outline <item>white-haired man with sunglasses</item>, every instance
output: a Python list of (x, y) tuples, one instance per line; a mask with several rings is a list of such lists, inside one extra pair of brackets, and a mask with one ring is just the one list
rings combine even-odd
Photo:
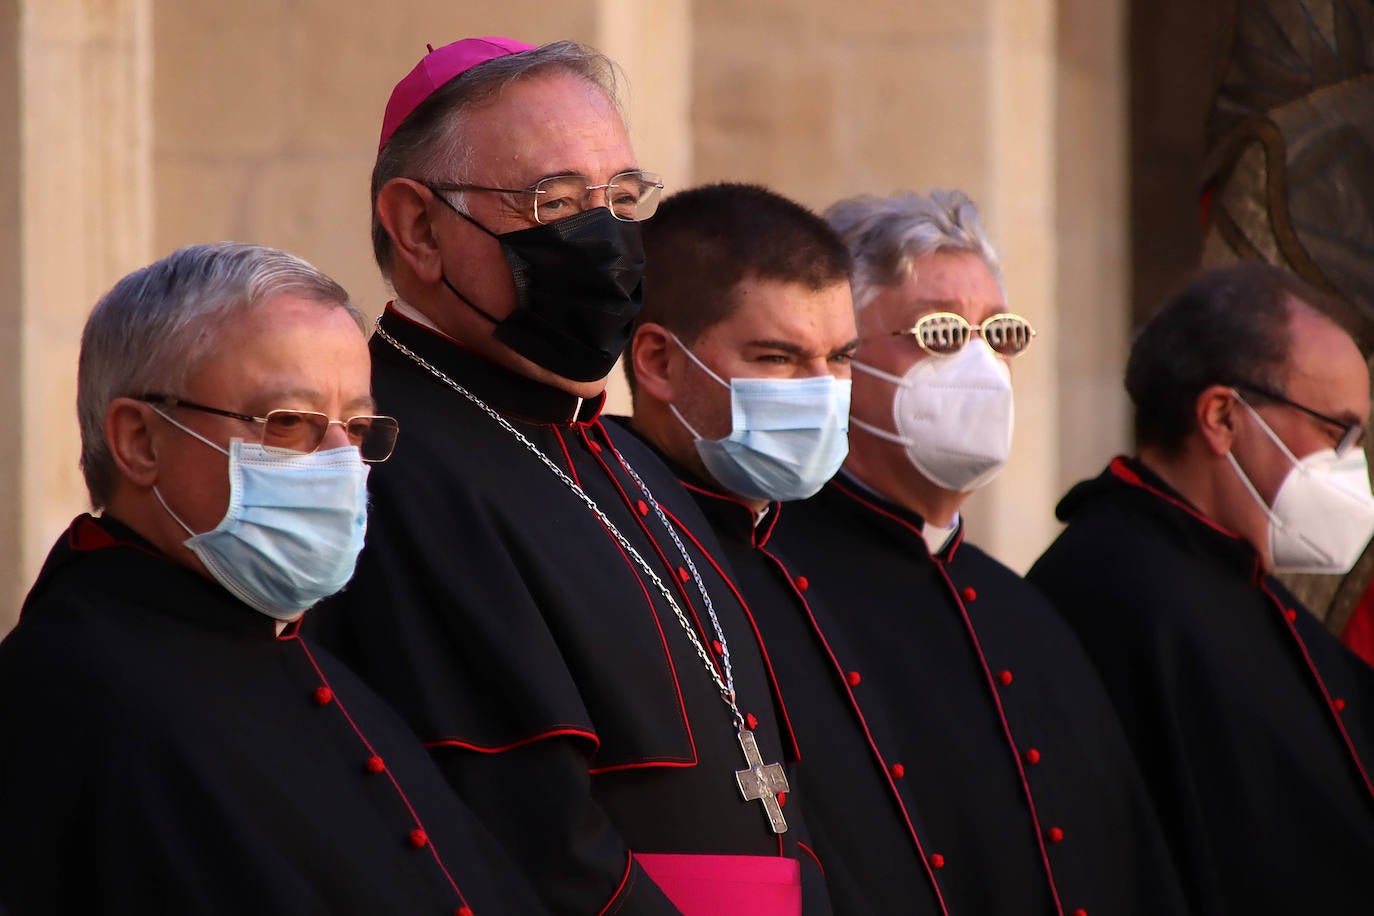
[(965, 541), (959, 509), (969, 494), (992, 479), (1007, 461), (1012, 429), (1012, 387), (1007, 361), (1025, 351), (1035, 333), (1026, 321), (1006, 311), (994, 253), (971, 201), (960, 191), (846, 199), (826, 212), (855, 257), (854, 295), (860, 344), (854, 359), (850, 451), (841, 473), (813, 498), (783, 507), (770, 543), (806, 610), (787, 632), (777, 621), (763, 630), (775, 657), (786, 651), (781, 678), (802, 751), (803, 778), (823, 786), (846, 785), (851, 792), (808, 813), (831, 883), (870, 903), (864, 912), (899, 912), (915, 872), (947, 914), (1152, 914), (1185, 912), (1170, 856), (1114, 711), (1090, 664), (1046, 600), (1020, 577)]
[(1101, 475), (1071, 488), (1056, 510), (1067, 528), (1028, 573), (1075, 629), (1115, 701), (1166, 827), (1195, 910), (1202, 913), (1351, 913), (1368, 911), (1374, 892), (1374, 670), (1342, 645), (1272, 574), (1282, 572), (1345, 574), (1374, 533), (1374, 501), (1361, 440), (1370, 407), (1369, 376), (1361, 350), (1338, 321), (1345, 308), (1276, 266), (1248, 263), (1210, 270), (1195, 277), (1140, 330), (1126, 364), (1125, 385), (1133, 404), (1138, 454), (1115, 458)]
[(361, 318), (337, 284), (297, 257), (261, 246), (221, 243), (188, 247), (125, 277), (96, 305), (83, 333), (77, 378), (83, 471), (97, 516), (81, 515), (57, 541), (0, 651), (0, 901), (19, 914), (204, 914), (539, 913), (539, 901), (501, 849), (449, 787), (401, 718), (328, 652), (304, 642), (297, 629), (304, 611), (348, 582), (364, 537), (368, 468), (389, 458), (398, 432), (394, 419), (375, 415)]

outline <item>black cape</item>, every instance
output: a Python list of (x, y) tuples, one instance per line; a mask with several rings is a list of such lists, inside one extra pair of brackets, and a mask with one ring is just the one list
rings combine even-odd
[[(745, 764), (729, 710), (663, 596), (583, 503), (530, 450), (464, 397), (376, 335), (372, 340), (374, 396), (405, 430), (392, 459), (372, 470), (368, 539), (351, 586), (311, 619), (317, 633), (408, 717), (456, 789), (506, 843), (553, 908), (561, 912), (676, 913), (629, 853), (780, 855), (800, 859), (808, 914), (829, 911), (820, 871), (808, 850), (799, 800), (789, 795), (785, 810), (791, 829), (779, 836), (771, 832), (760, 802), (743, 802), (733, 774)], [(599, 401), (587, 402), (496, 367), (440, 335), (388, 310), (380, 325), (397, 340), (494, 407), (590, 495), (673, 593), (719, 667), (719, 649), (703, 603), (676, 547), (619, 459), (621, 455), (656, 495), (679, 486), (669, 471), (633, 436), (598, 422)], [(727, 637), (741, 711), (750, 716), (765, 763), (795, 761), (795, 746), (753, 627), (701, 550), (689, 544)]]
[(273, 621), (240, 602), (214, 582), (166, 559), (118, 521), (82, 516), (54, 547), (23, 608), (18, 625), (0, 646), (0, 899), (16, 914), (378, 914), (527, 914), (543, 908), (498, 845), (450, 790), (421, 745), (399, 717), (333, 657), (288, 630), (276, 637)]
[(1368, 774), (1374, 758), (1374, 672), (1306, 612), (1275, 578), (1264, 575), (1251, 545), (1209, 522), (1139, 461), (1117, 458), (1099, 478), (1077, 485), (1061, 502), (1057, 513), (1069, 526), (1027, 574), (1057, 605), (1085, 644), (1118, 708), (1157, 803), (1197, 910), (1206, 913), (1365, 913), (1374, 905), (1374, 796)]
[(776, 518), (750, 535), (727, 505), (712, 514), (733, 531), (732, 565), (748, 570), (742, 552), (748, 537), (757, 556), (745, 582), (789, 705), (802, 754), (801, 779), (811, 791), (809, 819), (839, 912), (928, 912), (1009, 916), (1175, 914), (1186, 911), (1168, 850), (1111, 704), (1079, 644), (1035, 588), (963, 539), (962, 526), (937, 557), (929, 555), (920, 517), (878, 497), (847, 478), (837, 478), (810, 500), (775, 507)]

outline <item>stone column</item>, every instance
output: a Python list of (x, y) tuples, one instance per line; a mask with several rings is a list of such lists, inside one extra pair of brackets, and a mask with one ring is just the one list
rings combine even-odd
[(151, 0), (10, 0), (0, 8), (0, 29), (17, 54), (7, 59), (0, 77), (0, 124), (4, 125), (0, 187), (13, 215), (0, 237), (6, 256), (0, 259), (0, 344), (9, 358), (0, 361), (18, 433), (0, 446), (0, 578), (6, 585), (0, 603), (0, 630), (7, 629), (47, 550), (72, 517), (86, 507), (85, 489), (78, 468), (79, 440), (75, 416), (76, 369), (81, 328), (96, 299), (122, 275), (149, 260), (151, 225), (150, 139), (151, 135)]
[[(692, 185), (692, 144), (690, 124), (691, 92), (691, 0), (597, 0), (596, 38), (591, 43), (618, 63), (625, 78), (622, 97), (637, 158), (644, 168), (658, 172), (665, 178), (665, 195)], [(608, 383), (606, 413), (630, 415), (631, 399), (622, 364), (617, 364)]]
[(1019, 572), (1027, 569), (1056, 533), (1052, 513), (1059, 487), (1059, 428), (1061, 413), (1056, 382), (1058, 353), (1064, 345), (1056, 295), (1058, 240), (1056, 229), (1055, 158), (1058, 148), (1055, 126), (1055, 0), (994, 0), (990, 5), (984, 65), (988, 68), (987, 96), (981, 106), (989, 123), (989, 146), (986, 152), (988, 191), (981, 203), (986, 222), (998, 245), (1001, 256), (1008, 308), (1030, 319), (1040, 332), (1031, 350), (1014, 362), (1012, 370), (1016, 396), (1016, 428), (1010, 464), (995, 481), (966, 504), (972, 540)]

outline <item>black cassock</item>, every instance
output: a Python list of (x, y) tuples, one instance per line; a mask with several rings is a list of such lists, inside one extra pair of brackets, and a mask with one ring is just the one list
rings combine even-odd
[[(530, 450), (469, 401), (377, 335), (372, 340), (374, 396), (405, 429), (392, 459), (372, 469), (368, 539), (352, 585), (311, 617), (319, 636), (400, 709), (427, 744), (453, 786), (503, 840), (555, 910), (576, 913), (677, 913), (631, 853), (754, 856), (761, 869), (800, 860), (807, 914), (829, 912), (821, 875), (807, 842), (798, 798), (786, 798), (787, 833), (773, 834), (762, 804), (743, 800), (734, 774), (746, 765), (732, 717), (688, 637), (658, 590), (583, 503)], [(600, 399), (588, 403), (485, 362), (456, 343), (389, 310), (380, 326), (404, 345), (495, 408), (589, 494), (671, 590), (718, 668), (721, 649), (686, 563), (618, 457), (622, 454), (655, 495), (679, 487), (670, 472), (632, 435), (599, 423)], [(688, 545), (714, 603), (729, 648), (740, 709), (753, 725), (764, 763), (792, 762), (796, 751), (752, 624), (700, 550)]]
[(1374, 672), (1323, 628), (1276, 579), (1262, 573), (1257, 553), (1248, 543), (1217, 527), (1137, 460), (1117, 458), (1099, 478), (1072, 488), (1057, 510), (1068, 527), (1028, 573), (1075, 627), (1116, 703), (1178, 856), (1181, 871), (1199, 913), (1367, 913), (1374, 909), (1374, 797), (1368, 773), (1374, 754)]
[(277, 637), (273, 621), (240, 602), (213, 581), (174, 563), (115, 520), (81, 516), (54, 547), (13, 629), (0, 648), (0, 899), (14, 914), (378, 914), (522, 914), (543, 911), (529, 885), (471, 812), (457, 799), (403, 720), (326, 651), (306, 644), (290, 627)]
[[(757, 557), (745, 588), (762, 596), (751, 603), (771, 652), (798, 738), (802, 787), (824, 786), (809, 799), (808, 818), (839, 912), (1118, 916), (1185, 913), (1177, 876), (1144, 787), (1104, 689), (1073, 636), (1038, 590), (963, 539), (962, 526), (936, 557), (929, 555), (920, 518), (841, 476), (808, 501), (783, 504), (752, 538)], [(727, 506), (711, 514), (734, 532), (731, 560), (737, 570), (747, 570), (740, 517)]]

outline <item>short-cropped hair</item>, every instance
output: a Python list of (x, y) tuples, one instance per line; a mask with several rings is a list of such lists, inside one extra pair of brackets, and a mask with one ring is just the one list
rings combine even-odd
[(841, 200), (825, 210), (825, 217), (844, 238), (854, 257), (853, 296), (856, 311), (864, 308), (881, 289), (904, 283), (917, 260), (937, 252), (967, 252), (978, 256), (1000, 285), (1001, 279), (999, 258), (984, 229), (976, 205), (962, 190), (936, 190), (923, 194), (907, 191), (885, 196), (864, 195)]
[(112, 400), (155, 391), (178, 395), (215, 344), (216, 335), (227, 323), (283, 293), (345, 308), (363, 330), (363, 319), (339, 284), (302, 259), (274, 248), (231, 242), (187, 246), (122, 278), (95, 306), (84, 328), (79, 359), (77, 408), (81, 439), (81, 467), (94, 509), (106, 507), (116, 481), (116, 469), (104, 432), (105, 417)]
[[(849, 280), (853, 262), (842, 239), (821, 217), (805, 207), (761, 186), (743, 183), (715, 183), (679, 192), (666, 199), (653, 217), (642, 224), (645, 251), (644, 304), (637, 321), (662, 324), (690, 346), (704, 330), (729, 318), (739, 305), (737, 286), (746, 278), (797, 284), (815, 291)], [(632, 387), (634, 383), (632, 360), (624, 361)]]
[(1205, 270), (1195, 275), (1152, 316), (1135, 337), (1126, 366), (1125, 386), (1134, 406), (1134, 429), (1137, 446), (1155, 448), (1169, 455), (1177, 455), (1196, 426), (1195, 409), (1200, 394), (1212, 385), (1239, 386), (1251, 384), (1282, 392), (1290, 350), (1289, 321), (1295, 307), (1311, 307), (1346, 328), (1343, 306), (1283, 269), (1262, 262), (1252, 261)]
[[(397, 177), (436, 182), (461, 182), (470, 180), (471, 161), (478, 152), (467, 142), (463, 132), (463, 113), (469, 108), (489, 100), (514, 82), (556, 70), (576, 75), (601, 90), (619, 111), (618, 67), (600, 51), (571, 41), (557, 41), (534, 49), (488, 60), (454, 77), (431, 94), (406, 117), (379, 152), (371, 177), (371, 232), (374, 255), (383, 276), (390, 278), (392, 266), (392, 241), (378, 217), (377, 200), (382, 187)], [(466, 213), (466, 198), (461, 194), (452, 199)], [(495, 156), (501, 151), (486, 151)]]

